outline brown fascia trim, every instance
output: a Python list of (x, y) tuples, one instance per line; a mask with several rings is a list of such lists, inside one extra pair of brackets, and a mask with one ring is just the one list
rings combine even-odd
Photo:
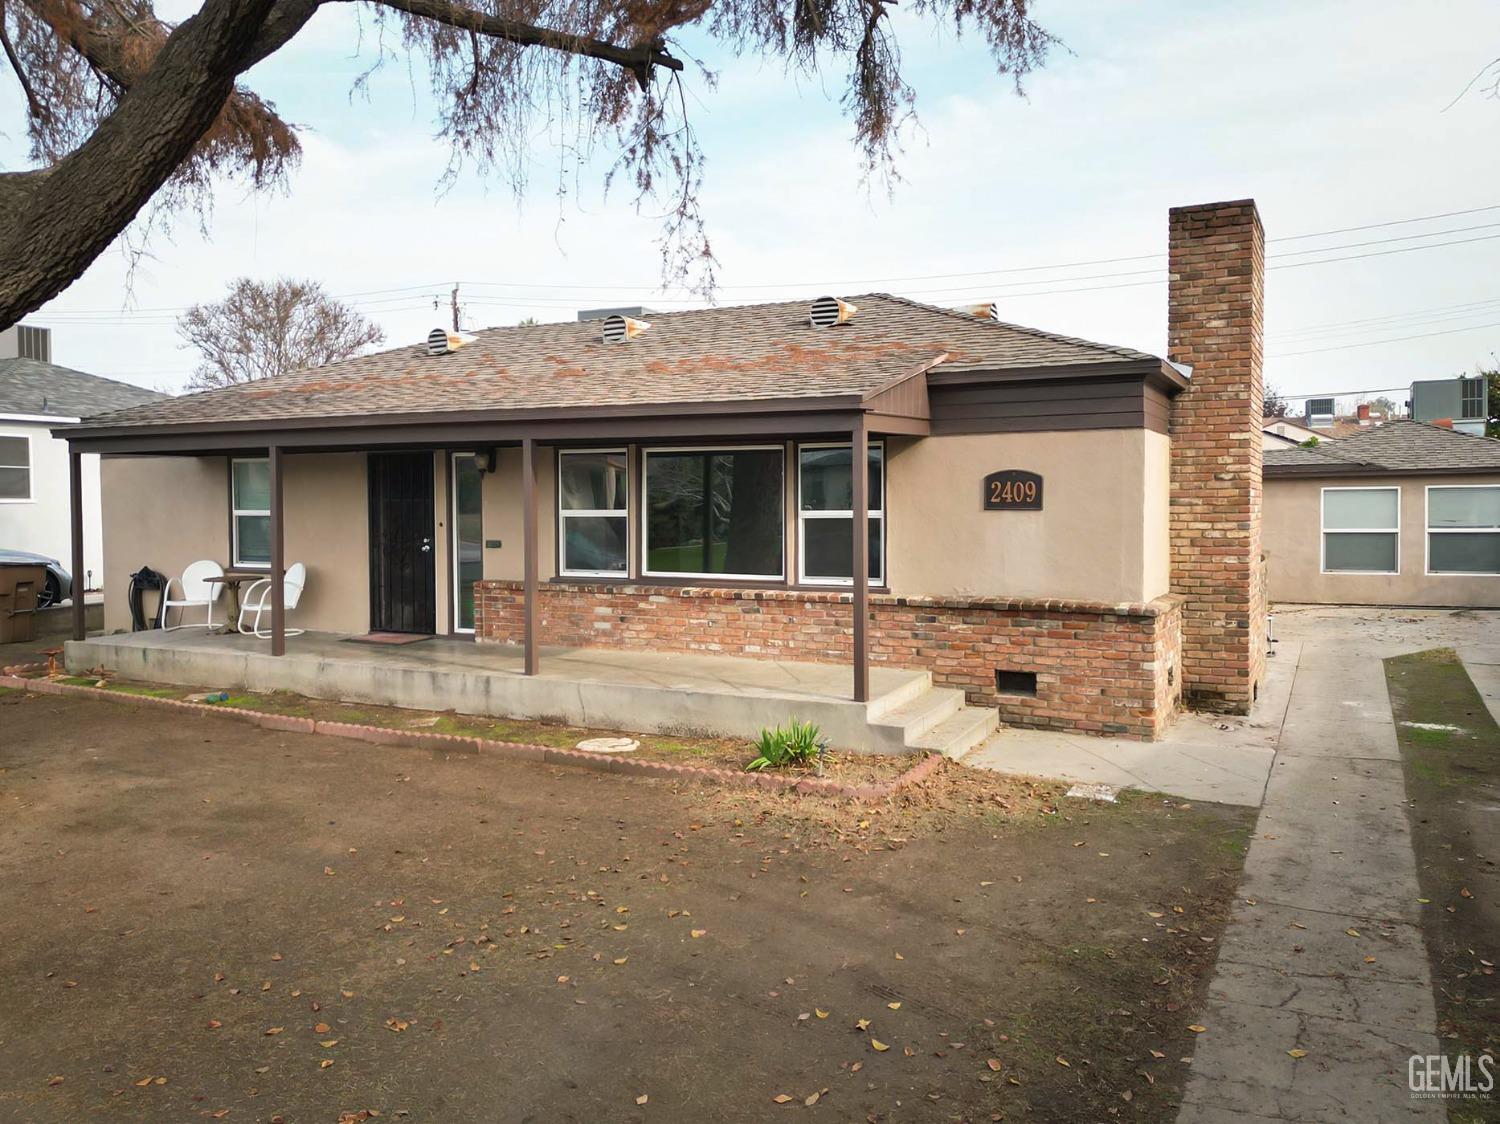
[(1350, 463), (1342, 466), (1328, 465), (1263, 465), (1263, 476), (1267, 478), (1334, 478), (1352, 476), (1392, 477), (1466, 475), (1500, 475), (1500, 466), (1445, 466), (1394, 468), (1371, 464)]
[(275, 445), (307, 451), (323, 450), (512, 444), (527, 436), (543, 442), (652, 440), (679, 437), (723, 438), (839, 435), (852, 429), (861, 414), (871, 413), (871, 432), (926, 435), (927, 420), (873, 414), (858, 394), (822, 397), (635, 405), (607, 408), (552, 408), (524, 411), (467, 411), (330, 418), (224, 422), (200, 426), (187, 423), (132, 426), (66, 426), (52, 431), (78, 451), (106, 453), (172, 453), (210, 455)]
[(999, 369), (974, 368), (957, 370), (939, 367), (928, 374), (929, 385), (933, 387), (967, 385), (1000, 382), (1064, 381), (1084, 377), (1121, 377), (1142, 378), (1151, 385), (1174, 395), (1191, 387), (1191, 381), (1168, 363), (1156, 358), (1139, 359)]

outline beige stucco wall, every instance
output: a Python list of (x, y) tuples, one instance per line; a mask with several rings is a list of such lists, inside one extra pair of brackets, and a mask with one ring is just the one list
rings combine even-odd
[[(1317, 479), (1266, 478), (1263, 541), (1268, 563), (1270, 597), (1275, 602), (1500, 607), (1500, 577), (1426, 575), (1425, 488), (1429, 485), (1460, 484), (1500, 484), (1500, 473), (1492, 476), (1403, 476), (1384, 479), (1365, 477)], [(1399, 575), (1321, 574), (1321, 491), (1324, 487), (1397, 486), (1401, 487), (1399, 561)]]
[[(105, 630), (129, 629), (128, 575), (144, 564), (175, 578), (192, 561), (205, 557), (227, 565), (230, 555), (228, 466), (224, 457), (105, 457), (101, 469), (101, 503), (104, 522)], [(301, 560), (308, 568), (308, 583), (289, 624), (296, 627), (343, 632), (362, 632), (368, 630), (368, 579), (366, 471), (364, 454), (290, 455), (285, 459), (286, 555), (289, 563)], [(226, 603), (222, 598), (215, 611), (221, 615)], [(194, 610), (188, 619), (201, 619)]]
[[(482, 519), (484, 540), (500, 540), (499, 549), (485, 548), (483, 577), (494, 580), (522, 580), (524, 576), (521, 451), (517, 448), (498, 450), (495, 474), (486, 476), (483, 482)], [(538, 556), (540, 581), (555, 577), (557, 566), (556, 484), (555, 479), (556, 451), (550, 447), (537, 450), (535, 463), (538, 515)]]
[[(1118, 602), (1150, 600), (1169, 591), (1168, 514), (1169, 438), (1143, 429), (930, 437), (890, 442), (888, 551), (892, 592), (898, 595), (1002, 595)], [(1022, 468), (1044, 477), (1043, 511), (985, 511), (982, 507), (982, 480), (990, 471)]]

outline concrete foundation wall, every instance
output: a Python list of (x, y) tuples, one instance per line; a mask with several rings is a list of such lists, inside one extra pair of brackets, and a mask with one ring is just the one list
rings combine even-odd
[[(1271, 601), (1302, 603), (1500, 607), (1500, 577), (1426, 574), (1426, 487), (1457, 484), (1500, 484), (1499, 473), (1493, 475), (1365, 477), (1314, 479), (1267, 478), (1265, 493), (1264, 541), (1269, 571)], [(1390, 575), (1321, 573), (1321, 494), (1324, 487), (1381, 487), (1400, 487), (1399, 574)]]

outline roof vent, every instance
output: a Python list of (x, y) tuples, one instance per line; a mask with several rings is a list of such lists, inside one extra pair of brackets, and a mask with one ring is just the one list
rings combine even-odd
[(981, 320), (998, 321), (998, 308), (994, 302), (987, 302), (960, 306), (954, 309), (955, 312)]
[(836, 298), (825, 296), (814, 301), (810, 308), (810, 324), (815, 327), (828, 327), (849, 322), (858, 310), (856, 306)]
[(616, 343), (632, 339), (648, 330), (651, 326), (648, 322), (617, 314), (608, 316), (603, 320), (602, 337), (605, 342)]
[(440, 356), (455, 351), (473, 341), (475, 337), (468, 334), (435, 327), (429, 334), (427, 338), (427, 351), (430, 356)]

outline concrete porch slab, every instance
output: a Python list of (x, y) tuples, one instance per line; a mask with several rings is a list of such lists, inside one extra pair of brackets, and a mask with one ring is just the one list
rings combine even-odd
[(212, 635), (198, 629), (117, 634), (67, 642), (65, 660), (71, 674), (102, 668), (129, 679), (188, 686), (291, 692), (326, 699), (558, 722), (594, 728), (687, 735), (755, 737), (762, 727), (796, 719), (816, 722), (835, 748), (886, 753), (908, 753), (900, 728), (873, 724), (871, 720), (930, 689), (929, 672), (872, 667), (870, 704), (852, 702), (852, 671), (846, 666), (701, 655), (596, 649), (542, 648), (540, 675), (523, 676), (520, 648), (443, 637), (391, 648), (354, 644), (335, 634), (310, 632), (288, 640), (286, 656), (272, 657), (269, 641), (241, 635)]

